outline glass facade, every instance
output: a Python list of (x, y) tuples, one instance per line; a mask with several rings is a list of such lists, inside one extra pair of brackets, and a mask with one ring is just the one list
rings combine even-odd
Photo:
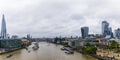
[(1, 39), (7, 39), (8, 38), (7, 33), (6, 24), (5, 19), (3, 14), (2, 18), (2, 22), (1, 29)]
[(0, 40), (0, 47), (3, 48), (20, 48), (22, 44), (21, 45), (21, 40), (19, 39), (2, 39), (4, 40)]
[(120, 39), (120, 28), (119, 28), (115, 30), (115, 37), (119, 39)]
[(109, 27), (109, 23), (106, 21), (102, 21), (102, 35), (105, 37), (108, 35), (112, 37), (113, 37), (112, 29), (113, 28)]
[(88, 27), (81, 27), (81, 34), (83, 39), (86, 39), (84, 38), (88, 37), (89, 29)]

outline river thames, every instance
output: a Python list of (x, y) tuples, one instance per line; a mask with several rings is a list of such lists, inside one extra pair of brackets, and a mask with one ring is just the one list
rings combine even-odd
[[(43, 42), (39, 42), (39, 50), (34, 51), (31, 47), (34, 45), (29, 46), (28, 49), (29, 50), (23, 49), (19, 50), (5, 54), (0, 55), (0, 60), (99, 60), (97, 59), (96, 59), (90, 56), (82, 55), (81, 53), (75, 52), (74, 54), (68, 55), (64, 53), (65, 52), (60, 50), (60, 49), (62, 46), (61, 45), (57, 45), (50, 43)], [(6, 56), (10, 55), (8, 54), (13, 54), (13, 56), (9, 58), (6, 58)]]

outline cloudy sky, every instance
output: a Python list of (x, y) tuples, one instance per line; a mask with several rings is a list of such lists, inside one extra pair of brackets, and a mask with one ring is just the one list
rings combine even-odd
[[(70, 35), (76, 36), (80, 36), (81, 34), (80, 28), (83, 26), (88, 26), (90, 31), (90, 33), (94, 33), (98, 34), (101, 33), (101, 21), (105, 20), (109, 22), (111, 27), (113, 28), (113, 31), (119, 27), (120, 27), (120, 0), (0, 0), (0, 19), (2, 19), (2, 14), (5, 14), (5, 17), (7, 25), (7, 31), (10, 35), (14, 35), (25, 36), (26, 34), (30, 34), (34, 37), (48, 37), (63, 36), (72, 36)], [(1, 20), (0, 22), (1, 23)], [(0, 25), (1, 27), (1, 24)]]

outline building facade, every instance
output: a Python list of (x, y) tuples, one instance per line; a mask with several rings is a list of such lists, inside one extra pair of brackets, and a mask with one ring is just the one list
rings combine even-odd
[(108, 36), (113, 37), (113, 34), (112, 29), (113, 28), (109, 27), (109, 23), (106, 21), (102, 21), (102, 34), (104, 37)]
[(18, 36), (16, 35), (12, 35), (11, 39), (18, 39)]
[(118, 39), (120, 39), (120, 28), (119, 28), (115, 30), (115, 37)]
[(76, 48), (80, 46), (79, 41), (80, 40), (70, 40), (68, 43), (69, 46), (73, 48)]
[(2, 19), (1, 32), (1, 39), (7, 39), (8, 38), (7, 33), (6, 24), (4, 15), (3, 14)]
[(1, 40), (0, 41), (0, 48), (10, 49), (15, 48), (21, 48), (22, 44), (21, 43), (21, 39), (3, 39)]
[(89, 28), (87, 27), (81, 27), (81, 35), (84, 40), (88, 35), (89, 31)]

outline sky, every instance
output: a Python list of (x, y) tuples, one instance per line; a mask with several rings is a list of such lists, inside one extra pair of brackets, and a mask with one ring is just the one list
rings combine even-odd
[[(81, 27), (88, 26), (89, 28), (89, 33), (92, 34), (101, 34), (101, 22), (105, 20), (109, 22), (111, 27), (113, 28), (113, 33), (114, 31), (114, 30), (120, 27), (120, 0), (0, 0), (0, 18), (2, 21), (2, 14), (6, 15), (5, 16), (7, 27), (7, 33), (11, 35), (17, 35), (21, 37), (26, 36), (26, 34), (30, 34), (34, 37), (52, 37), (61, 36), (65, 37), (74, 36), (81, 36)], [(1, 20), (0, 22), (0, 29), (1, 27)]]

